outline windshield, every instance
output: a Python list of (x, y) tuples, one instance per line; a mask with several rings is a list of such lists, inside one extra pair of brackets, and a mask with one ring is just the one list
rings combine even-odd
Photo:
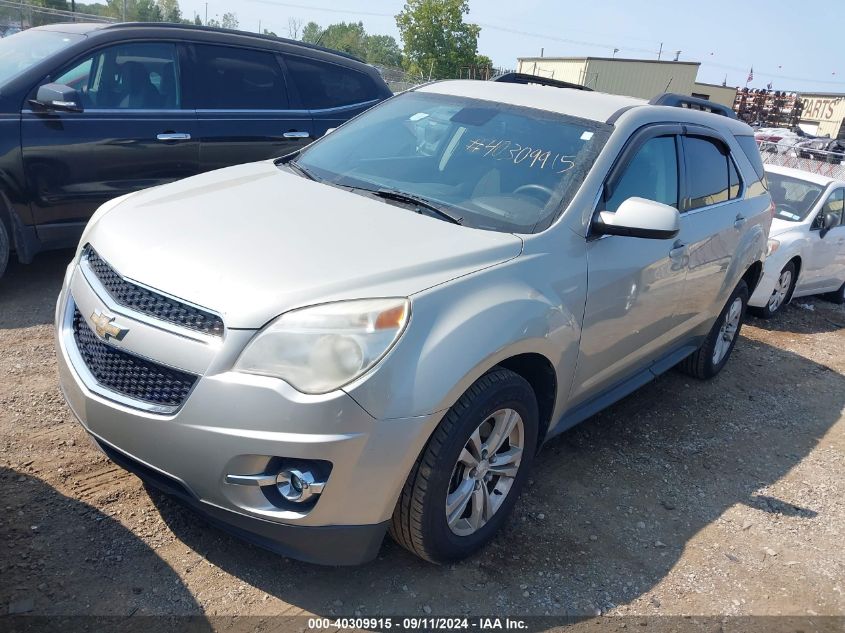
[(333, 132), (304, 151), (295, 162), (316, 179), (339, 185), (375, 190), (386, 189), (413, 195), (432, 203), (470, 227), (512, 232), (533, 232), (547, 227), (576, 191), (608, 137), (611, 126), (533, 109), (430, 93), (407, 92), (383, 103)]
[(770, 189), (770, 193), (776, 208), (775, 217), (792, 222), (799, 222), (805, 219), (824, 190), (824, 186), (804, 180), (771, 172), (767, 172)]
[(0, 86), (29, 68), (58, 51), (85, 37), (79, 34), (63, 33), (55, 31), (27, 30), (15, 34), (5, 38), (0, 39)]

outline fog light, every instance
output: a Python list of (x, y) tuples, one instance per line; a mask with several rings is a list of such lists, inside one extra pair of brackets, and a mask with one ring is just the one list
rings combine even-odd
[(317, 481), (311, 471), (302, 471), (295, 469), (288, 469), (280, 472), (277, 476), (276, 483), (279, 493), (288, 501), (296, 503), (304, 503), (314, 496), (322, 492), (325, 482)]

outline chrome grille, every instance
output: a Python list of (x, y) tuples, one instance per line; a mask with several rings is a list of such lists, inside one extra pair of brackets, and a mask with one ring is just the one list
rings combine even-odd
[(198, 379), (196, 375), (167, 367), (116, 348), (101, 341), (90, 328), (78, 309), (74, 309), (72, 328), (75, 342), (83, 361), (93, 377), (101, 386), (132, 399), (151, 404), (172, 407), (177, 407), (181, 405)]
[(86, 261), (91, 270), (115, 302), (123, 306), (161, 320), (214, 336), (223, 336), (224, 324), (220, 317), (207, 311), (183, 303), (140, 286), (121, 277), (89, 244), (84, 247), (82, 256)]

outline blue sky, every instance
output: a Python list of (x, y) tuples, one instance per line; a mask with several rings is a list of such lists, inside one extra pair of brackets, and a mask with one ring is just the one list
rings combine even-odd
[[(800, 15), (801, 3), (789, 0), (579, 0), (471, 0), (468, 20), (482, 26), (478, 52), (490, 56), (497, 66), (515, 67), (517, 57), (537, 56), (543, 47), (546, 56), (611, 56), (614, 48), (620, 48), (619, 57), (655, 58), (662, 41), (665, 59), (673, 59), (676, 50), (681, 50), (680, 60), (701, 61), (698, 80), (721, 84), (726, 75), (729, 86), (743, 86), (752, 65), (755, 79), (748, 85), (761, 88), (772, 82), (774, 89), (808, 91), (845, 92), (845, 46), (839, 25), (845, 24), (845, 0), (831, 0), (810, 5), (813, 16), (811, 21)], [(287, 35), (289, 17), (324, 25), (339, 21), (363, 21), (367, 32), (399, 36), (393, 16), (402, 9), (403, 0), (208, 0), (209, 17), (233, 10), (238, 16), (241, 29), (257, 31), (259, 23), (280, 35)], [(206, 0), (179, 0), (184, 14), (189, 18), (196, 12), (205, 17)]]

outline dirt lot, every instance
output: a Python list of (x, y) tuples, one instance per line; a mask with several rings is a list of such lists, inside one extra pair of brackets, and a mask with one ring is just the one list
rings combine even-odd
[(673, 371), (620, 403), (553, 441), (540, 455), (528, 489), (509, 524), (490, 547), (466, 562), (441, 568), (420, 562), (387, 539), (378, 560), (358, 569), (322, 568), (279, 558), (214, 530), (186, 509), (144, 489), (139, 480), (110, 464), (91, 444), (62, 401), (55, 377), (52, 313), (68, 252), (43, 255), (30, 267), (13, 266), (0, 283), (0, 506), (0, 611), (45, 614), (365, 614), (640, 614), (845, 614), (845, 418), (845, 309), (819, 299), (799, 300), (773, 323), (750, 319), (726, 370), (715, 380), (701, 384)]

